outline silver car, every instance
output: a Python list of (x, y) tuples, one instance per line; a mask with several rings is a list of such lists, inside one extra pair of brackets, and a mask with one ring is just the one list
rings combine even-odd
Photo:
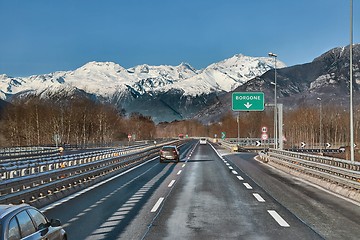
[(21, 204), (19, 205), (0, 205), (0, 229), (1, 233), (0, 238), (2, 240), (17, 240), (21, 239), (32, 240), (44, 239), (51, 240), (67, 240), (67, 236), (65, 230), (61, 226), (60, 220), (55, 220), (53, 219), (49, 221), (39, 210), (27, 204)]
[(178, 148), (175, 146), (163, 146), (161, 150), (160, 151), (160, 161), (161, 163), (165, 161), (163, 160), (174, 160), (175, 162), (179, 162), (180, 156)]

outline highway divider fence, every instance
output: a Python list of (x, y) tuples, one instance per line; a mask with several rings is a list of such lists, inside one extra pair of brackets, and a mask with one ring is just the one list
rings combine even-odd
[[(0, 204), (16, 204), (26, 202), (38, 207), (45, 205), (59, 198), (94, 184), (113, 175), (137, 165), (158, 154), (160, 147), (166, 143), (156, 145), (150, 144), (133, 147), (119, 148), (70, 155), (46, 157), (35, 159), (5, 162), (0, 162)], [(178, 145), (178, 141), (170, 143)]]
[(34, 155), (54, 154), (58, 153), (59, 151), (60, 150), (56, 147), (42, 147), (32, 146), (30, 147), (24, 147), (4, 148), (0, 148), (0, 158), (3, 159), (11, 157), (19, 157), (23, 156), (24, 157)]
[(337, 187), (333, 186), (340, 186), (342, 193), (338, 193), (357, 201), (360, 201), (360, 162), (352, 162), (348, 160), (331, 157), (294, 152), (282, 150), (270, 149), (268, 152), (260, 152), (259, 155), (264, 162), (268, 162), (275, 165), (280, 168), (289, 172), (303, 174), (303, 176), (307, 176), (312, 179), (316, 179), (329, 184), (329, 189)]

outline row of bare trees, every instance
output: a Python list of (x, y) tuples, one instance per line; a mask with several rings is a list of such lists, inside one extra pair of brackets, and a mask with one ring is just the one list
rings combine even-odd
[[(343, 109), (331, 107), (323, 107), (322, 114), (322, 120), (320, 126), (320, 115), (319, 108), (307, 107), (300, 108), (293, 110), (288, 110), (284, 112), (284, 119), (283, 134), (285, 139), (285, 146), (290, 147), (299, 147), (303, 141), (310, 147), (318, 147), (322, 144), (329, 143), (333, 146), (349, 145), (349, 112)], [(261, 130), (263, 126), (267, 126), (269, 138), (272, 138), (274, 134), (274, 113), (270, 110), (262, 112), (242, 112), (235, 115), (230, 111), (217, 122), (209, 125), (203, 125), (194, 120), (158, 124), (157, 129), (157, 135), (161, 137), (168, 137), (175, 136), (180, 133), (187, 134), (190, 136), (197, 136), (220, 137), (222, 132), (226, 132), (226, 137), (231, 138), (236, 138), (238, 134), (238, 120), (239, 122), (239, 132), (241, 138), (261, 138)], [(354, 118), (354, 130), (355, 142), (360, 143), (360, 108), (355, 110)]]
[[(58, 143), (66, 143), (79, 145), (98, 144), (103, 144), (120, 140), (127, 139), (128, 134), (136, 134), (139, 139), (148, 139), (154, 137), (155, 133), (155, 125), (150, 118), (137, 114), (133, 114), (129, 117), (125, 117), (123, 113), (118, 111), (114, 106), (106, 104), (98, 103), (86, 98), (80, 98), (57, 101), (53, 99), (43, 99), (37, 96), (28, 96), (30, 97), (15, 100), (6, 109), (2, 114), (1, 127), (0, 129), (2, 146), (19, 146), (42, 145)], [(140, 130), (141, 126), (147, 126)]]
[[(269, 110), (261, 112), (241, 112), (238, 116), (230, 111), (221, 118), (218, 122), (205, 125), (196, 120), (175, 121), (170, 123), (160, 123), (156, 125), (151, 118), (137, 113), (132, 114), (126, 117), (124, 112), (118, 111), (114, 106), (96, 102), (86, 98), (71, 98), (66, 100), (44, 99), (37, 96), (30, 96), (26, 98), (18, 99), (13, 101), (2, 114), (0, 128), (0, 146), (21, 146), (55, 144), (55, 142), (81, 145), (96, 144), (104, 144), (126, 139), (129, 133), (137, 140), (175, 137), (181, 134), (193, 136), (221, 137), (221, 132), (226, 132), (226, 136), (230, 138), (237, 138), (239, 125), (240, 138), (257, 138), (261, 136), (261, 128), (267, 125), (269, 137), (273, 137), (273, 111)], [(287, 147), (298, 147), (301, 142), (305, 142), (310, 146), (319, 146), (320, 140), (324, 143), (329, 143), (334, 146), (345, 145), (349, 142), (349, 112), (328, 106), (323, 108), (322, 115), (322, 122), (320, 127), (320, 114), (318, 108), (306, 107), (290, 110), (284, 112), (284, 135), (287, 141), (285, 143)], [(355, 141), (360, 144), (360, 111), (356, 108), (354, 117)]]
[[(320, 122), (320, 113), (317, 108), (300, 108), (286, 113), (284, 117), (284, 127), (288, 145), (293, 146), (298, 146), (301, 142), (305, 142), (310, 146), (319, 146), (320, 142), (323, 146), (326, 142), (333, 146), (348, 145), (350, 141), (350, 125), (349, 112), (341, 108), (337, 108), (333, 106), (327, 106), (322, 110)], [(354, 112), (354, 136), (355, 142), (359, 142), (360, 138), (360, 119), (359, 108), (356, 108)]]
[[(226, 136), (229, 138), (233, 138), (237, 137), (238, 130), (237, 129), (237, 116), (234, 116), (230, 111), (222, 117), (218, 122), (210, 124), (205, 125), (196, 120), (192, 120), (176, 121), (169, 123), (161, 123), (157, 125), (157, 136), (162, 138), (169, 137), (173, 137), (179, 134), (185, 134), (191, 136), (221, 137), (221, 132), (226, 132)], [(272, 116), (270, 112), (254, 112), (250, 113), (243, 113), (239, 115), (240, 135), (242, 137), (259, 137), (259, 130), (262, 126), (268, 122), (272, 121)]]

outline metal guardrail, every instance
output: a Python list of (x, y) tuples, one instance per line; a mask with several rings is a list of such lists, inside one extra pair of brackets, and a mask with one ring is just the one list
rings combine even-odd
[(233, 149), (236, 144), (231, 143), (227, 141), (221, 140), (217, 141), (224, 147), (228, 149), (233, 151)]
[(80, 165), (89, 162), (98, 160), (102, 158), (107, 157), (112, 155), (117, 156), (134, 152), (139, 151), (139, 149), (146, 149), (143, 147), (135, 147), (137, 148), (114, 149), (82, 153), (70, 155), (60, 156), (59, 155), (50, 157), (39, 158), (31, 159), (24, 159), (16, 161), (7, 161), (0, 164), (0, 180), (8, 180), (38, 173), (51, 171), (56, 169), (63, 168), (69, 166)]
[(224, 147), (234, 152), (237, 152), (243, 150), (257, 150), (262, 149), (265, 147), (263, 146), (256, 146), (256, 141), (261, 141), (261, 139), (255, 138), (251, 138), (249, 141), (250, 145), (246, 145), (246, 142), (242, 142), (240, 141), (238, 145), (237, 142), (232, 139), (230, 139), (218, 140), (219, 143)]
[(360, 163), (358, 162), (351, 163), (350, 161), (331, 157), (311, 155), (302, 153), (298, 153), (281, 150), (269, 149), (268, 153), (261, 153), (260, 157), (267, 161), (271, 161), (282, 166), (331, 182), (348, 187), (358, 190), (360, 190)]
[(261, 141), (263, 144), (264, 145), (268, 146), (269, 145), (273, 146), (274, 144), (274, 138), (268, 138), (267, 140), (263, 140), (260, 138), (238, 138), (240, 139), (234, 138), (225, 138), (225, 139), (221, 141), (225, 141), (229, 143), (236, 144), (238, 143), (238, 145), (243, 146), (250, 146), (255, 145), (257, 141)]
[(32, 155), (37, 154), (42, 154), (55, 153), (59, 152), (58, 148), (54, 147), (16, 147), (14, 148), (0, 148), (0, 157), (22, 156)]
[(101, 151), (54, 157), (25, 161), (19, 161), (12, 163), (0, 164), (0, 203), (8, 203), (33, 202), (39, 199), (51, 196), (55, 193), (74, 188), (85, 187), (95, 183), (102, 179), (118, 172), (129, 168), (144, 161), (155, 154), (158, 154), (159, 148), (164, 144), (160, 144), (156, 146), (152, 145), (133, 147), (122, 149), (112, 149)]

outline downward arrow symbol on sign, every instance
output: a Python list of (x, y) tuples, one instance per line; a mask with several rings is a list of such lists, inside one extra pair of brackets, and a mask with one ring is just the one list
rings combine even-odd
[(243, 105), (247, 108), (249, 108), (253, 105), (252, 104), (251, 105), (248, 101), (246, 104)]

